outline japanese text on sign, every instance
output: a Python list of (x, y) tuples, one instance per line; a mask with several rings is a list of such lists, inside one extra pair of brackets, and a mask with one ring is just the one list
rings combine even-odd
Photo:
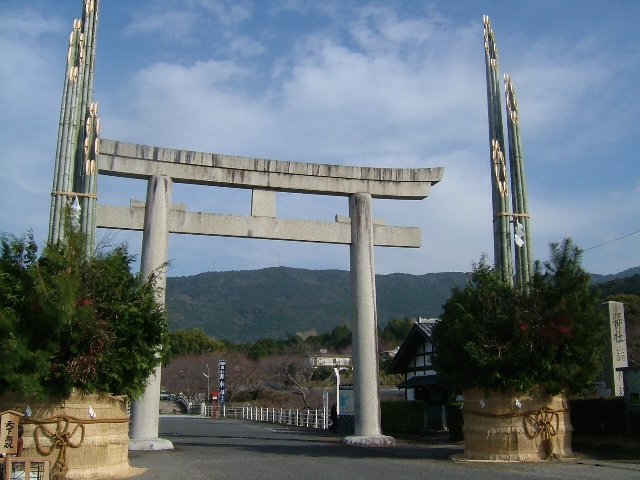
[(7, 411), (2, 413), (0, 421), (0, 452), (4, 453), (15, 454), (17, 449), (19, 417), (11, 412)]
[(220, 360), (219, 363), (219, 398), (218, 400), (220, 405), (224, 404), (226, 400), (226, 360)]

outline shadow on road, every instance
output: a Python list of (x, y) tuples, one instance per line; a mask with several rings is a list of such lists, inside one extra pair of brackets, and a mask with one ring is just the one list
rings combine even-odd
[(244, 427), (251, 425), (254, 430), (250, 433), (244, 428), (238, 428), (237, 432), (230, 433), (231, 425), (217, 424), (226, 426), (222, 432), (215, 427), (206, 432), (186, 432), (167, 429), (161, 433), (162, 437), (172, 441), (176, 452), (194, 447), (241, 450), (254, 454), (335, 458), (433, 459), (449, 459), (451, 455), (463, 452), (461, 446), (441, 443), (427, 444), (423, 443), (419, 444), (399, 441), (395, 446), (358, 446), (342, 444), (340, 437), (323, 430), (308, 429), (300, 427), (284, 427), (262, 423), (245, 422)]

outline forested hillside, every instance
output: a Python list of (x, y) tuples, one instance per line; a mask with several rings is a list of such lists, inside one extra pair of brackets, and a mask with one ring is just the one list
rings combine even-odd
[[(331, 331), (335, 326), (348, 325), (351, 314), (350, 275), (348, 271), (330, 270), (312, 270), (278, 267), (251, 271), (209, 272), (187, 277), (170, 277), (167, 282), (167, 307), (171, 329), (183, 329), (200, 328), (209, 336), (234, 342), (252, 342), (262, 338), (281, 339), (296, 333), (322, 333)], [(467, 277), (464, 273), (451, 272), (420, 275), (398, 274), (376, 276), (379, 325), (384, 326), (392, 319), (402, 318), (435, 317), (440, 314), (442, 305), (448, 297), (453, 287), (463, 285)]]
[(601, 291), (603, 299), (612, 295), (625, 294), (640, 295), (640, 273), (629, 277), (619, 278), (603, 283), (598, 284), (597, 286)]
[(606, 282), (610, 282), (619, 279), (624, 279), (626, 278), (640, 275), (640, 267), (634, 267), (615, 274), (605, 275), (595, 274), (591, 274), (593, 284), (600, 284)]
[[(321, 396), (313, 397), (309, 386), (319, 379), (300, 368), (303, 354), (324, 351), (349, 355), (351, 346), (351, 330), (340, 323), (349, 316), (349, 291), (348, 272), (302, 270), (279, 268), (259, 271), (214, 273), (170, 280), (168, 298), (180, 297), (173, 308), (187, 306), (204, 320), (226, 318), (228, 324), (210, 322), (211, 327), (241, 332), (236, 339), (194, 329), (197, 325), (186, 323), (182, 326), (174, 326), (169, 339), (171, 360), (162, 372), (163, 385), (171, 391), (201, 392), (205, 384), (202, 373), (221, 358), (227, 358), (229, 370), (229, 392), (234, 401), (259, 400), (268, 406), (284, 405), (282, 396), (286, 393), (301, 402), (295, 406), (320, 405)], [(418, 309), (428, 298), (432, 305), (440, 305), (449, 295), (451, 288), (444, 286), (465, 282), (465, 275), (461, 273), (418, 276), (392, 275), (378, 277), (378, 304), (387, 306), (386, 312), (401, 311), (403, 305)], [(640, 274), (599, 284), (602, 301), (615, 300), (625, 303), (626, 329), (630, 365), (639, 365), (640, 358)], [(390, 321), (386, 318), (384, 328), (379, 329), (379, 352), (392, 349), (402, 343), (417, 316), (438, 316), (438, 312), (425, 314), (400, 314)], [(277, 316), (279, 304), (285, 306), (286, 318), (294, 324), (281, 336), (259, 333), (273, 328), (266, 312)], [(400, 380), (383, 375), (385, 359), (381, 357), (381, 381), (393, 387)], [(318, 319), (316, 326), (306, 322), (307, 316)], [(249, 312), (254, 312), (249, 321), (243, 318)], [(316, 330), (318, 335), (308, 335), (310, 330)], [(296, 332), (305, 332), (304, 337), (296, 336)], [(238, 318), (241, 328), (232, 323)], [(337, 318), (338, 325), (330, 323)], [(257, 306), (271, 304), (269, 308)], [(222, 342), (211, 337), (229, 341)]]
[[(336, 326), (344, 325), (350, 327), (349, 320), (351, 316), (350, 275), (348, 271), (332, 270), (312, 270), (277, 267), (250, 271), (209, 272), (187, 277), (169, 277), (167, 283), (167, 306), (171, 330), (199, 328), (207, 335), (222, 340), (245, 343), (265, 338), (282, 339), (300, 333), (304, 336), (329, 332)], [(466, 275), (460, 272), (447, 272), (421, 275), (396, 274), (376, 275), (378, 313), (380, 327), (386, 326), (390, 319), (438, 317), (441, 312), (441, 307), (449, 296), (453, 287), (465, 285)], [(637, 267), (614, 275), (594, 275), (593, 280), (602, 293), (603, 301), (613, 295), (623, 294), (640, 296), (640, 275)], [(634, 307), (629, 305), (628, 317), (634, 314)], [(610, 279), (601, 283), (602, 278)]]

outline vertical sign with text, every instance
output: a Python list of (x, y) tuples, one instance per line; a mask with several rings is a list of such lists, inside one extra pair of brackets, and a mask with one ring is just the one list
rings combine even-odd
[(626, 335), (624, 311), (624, 304), (619, 302), (610, 301), (605, 303), (608, 307), (609, 325), (609, 336), (608, 341), (609, 347), (605, 353), (605, 377), (607, 384), (614, 396), (624, 396), (624, 391), (623, 372), (619, 368), (628, 366)]
[(219, 398), (218, 400), (220, 405), (224, 404), (226, 400), (226, 360), (219, 360), (219, 383), (218, 390)]
[(4, 454), (16, 454), (18, 442), (18, 427), (20, 418), (14, 411), (5, 411), (0, 416), (0, 452)]

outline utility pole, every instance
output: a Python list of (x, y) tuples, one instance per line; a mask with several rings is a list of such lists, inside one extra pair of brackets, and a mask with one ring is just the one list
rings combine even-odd
[(207, 371), (206, 375), (204, 372), (203, 374), (207, 379), (207, 390), (206, 394), (207, 402), (208, 404), (210, 400), (210, 377), (209, 364), (206, 364)]

